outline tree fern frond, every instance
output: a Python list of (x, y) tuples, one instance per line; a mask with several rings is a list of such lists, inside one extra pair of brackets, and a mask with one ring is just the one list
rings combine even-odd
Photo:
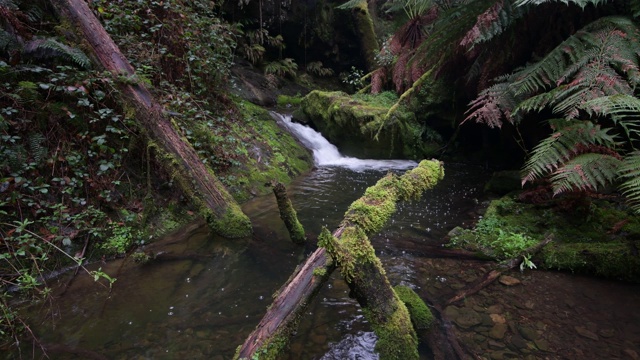
[(617, 94), (615, 95), (599, 97), (583, 103), (580, 109), (591, 115), (606, 117), (610, 117), (615, 124), (623, 129), (632, 147), (634, 141), (640, 140), (640, 99), (634, 96), (626, 94)]
[(39, 58), (53, 58), (57, 57), (77, 65), (80, 67), (87, 69), (91, 67), (91, 60), (80, 50), (61, 43), (51, 38), (45, 39), (36, 39), (27, 43), (24, 50), (26, 54)]
[(632, 14), (633, 17), (636, 18), (640, 16), (640, 0), (630, 0), (630, 6)]
[(363, 1), (366, 2), (366, 0), (350, 0), (340, 5), (335, 8), (343, 10), (348, 10), (356, 8), (360, 6)]
[(583, 9), (589, 4), (598, 5), (607, 2), (607, 0), (519, 0), (514, 4), (517, 6), (533, 5), (536, 6), (546, 3), (553, 2), (561, 2), (567, 5), (572, 4), (579, 6)]
[(524, 6), (514, 7), (510, 0), (497, 1), (497, 2), (483, 13), (477, 17), (477, 21), (474, 26), (470, 29), (462, 39), (460, 45), (470, 50), (476, 45), (490, 40), (502, 33), (514, 23), (525, 15), (529, 11), (529, 7)]
[(629, 154), (625, 157), (622, 164), (619, 169), (620, 178), (623, 182), (619, 188), (628, 200), (632, 208), (636, 213), (640, 213), (640, 152), (636, 151)]
[(552, 173), (550, 178), (552, 185), (554, 195), (571, 191), (595, 191), (602, 187), (612, 183), (618, 176), (618, 170), (622, 162), (618, 157), (599, 153), (585, 153), (576, 156), (566, 162)]
[(473, 119), (476, 123), (482, 123), (492, 128), (500, 128), (505, 120), (514, 124), (518, 118), (513, 116), (515, 108), (520, 101), (510, 89), (508, 81), (498, 83), (482, 91), (477, 98), (470, 103), (466, 114), (468, 114), (461, 124)]
[(526, 162), (523, 168), (523, 175), (522, 184), (530, 182), (554, 172), (566, 162), (577, 155), (585, 152), (584, 149), (594, 145), (600, 145), (606, 148), (613, 148), (617, 145), (615, 135), (610, 134), (611, 129), (607, 128), (604, 129), (599, 126), (588, 121), (569, 121), (562, 119), (550, 120), (550, 124), (555, 131), (552, 135), (540, 142), (533, 150), (530, 157)]

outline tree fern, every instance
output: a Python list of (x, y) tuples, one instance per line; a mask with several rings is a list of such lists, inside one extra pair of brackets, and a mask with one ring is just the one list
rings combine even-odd
[(631, 206), (636, 212), (640, 212), (640, 152), (636, 151), (629, 154), (625, 157), (622, 164), (619, 169), (620, 176), (620, 180), (624, 182), (619, 187), (628, 200)]
[[(597, 125), (589, 121), (567, 121), (563, 119), (550, 120), (550, 123), (556, 130), (553, 134), (542, 141), (534, 148), (530, 157), (524, 165), (522, 183), (530, 182), (536, 179), (541, 178), (554, 173), (566, 163), (577, 156), (598, 149), (600, 153), (605, 153), (607, 149), (615, 148), (617, 144), (615, 136), (610, 133), (612, 129), (604, 129)], [(579, 188), (582, 186), (575, 186)]]
[(515, 4), (516, 6), (535, 5), (540, 5), (545, 3), (554, 2), (560, 2), (566, 4), (566, 5), (573, 4), (580, 6), (583, 10), (588, 4), (598, 5), (607, 2), (607, 0), (518, 0)]
[(488, 41), (501, 34), (529, 11), (529, 7), (525, 6), (514, 6), (510, 0), (502, 0), (497, 2), (483, 13), (477, 17), (477, 21), (473, 27), (468, 31), (459, 44), (467, 49), (471, 49), (477, 44)]
[(615, 94), (617, 95), (605, 96), (594, 99), (581, 104), (580, 109), (581, 110), (592, 116), (610, 117), (613, 122), (622, 129), (627, 137), (628, 144), (635, 149), (636, 145), (634, 142), (640, 140), (640, 99), (634, 96), (625, 94)]
[(601, 188), (613, 183), (618, 177), (618, 171), (622, 162), (618, 156), (598, 153), (585, 153), (576, 156), (565, 162), (551, 174), (550, 178), (554, 194), (555, 195), (565, 192), (576, 191), (596, 191)]

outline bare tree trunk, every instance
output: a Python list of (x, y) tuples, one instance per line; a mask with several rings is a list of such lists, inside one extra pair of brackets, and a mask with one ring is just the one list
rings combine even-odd
[(324, 246), (315, 251), (280, 290), (273, 303), (257, 327), (236, 353), (235, 359), (250, 359), (256, 354), (265, 355), (269, 358), (276, 357), (286, 344), (291, 331), (295, 330), (295, 320), (333, 269), (326, 255), (327, 251), (341, 268), (342, 273), (366, 314), (379, 338), (376, 348), (382, 359), (417, 359), (417, 337), (410, 320), (408, 310), (391, 287), (378, 258), (366, 235), (379, 232), (395, 210), (396, 201), (417, 197), (425, 190), (433, 187), (444, 175), (442, 164), (435, 161), (422, 161), (419, 166), (400, 177), (388, 175), (366, 190), (365, 195), (353, 203), (348, 210), (342, 223), (331, 235), (325, 228), (318, 243)]
[(58, 12), (80, 31), (82, 37), (91, 47), (95, 56), (103, 67), (118, 77), (126, 76), (128, 80), (119, 84), (124, 98), (135, 109), (139, 124), (145, 131), (150, 140), (157, 145), (159, 151), (167, 158), (162, 165), (166, 167), (169, 173), (176, 177), (184, 192), (200, 209), (201, 213), (215, 232), (226, 237), (242, 237), (251, 234), (251, 224), (248, 218), (222, 184), (202, 162), (190, 144), (182, 139), (164, 114), (162, 106), (155, 101), (150, 93), (142, 83), (136, 79), (134, 69), (118, 48), (84, 0), (50, 0)]

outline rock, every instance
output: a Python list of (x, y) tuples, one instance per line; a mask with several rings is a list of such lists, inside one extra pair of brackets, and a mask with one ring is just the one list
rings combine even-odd
[(640, 359), (640, 357), (636, 351), (631, 349), (626, 349), (622, 352), (625, 354), (631, 359), (636, 360)]
[(597, 333), (601, 336), (605, 338), (611, 338), (615, 336), (616, 334), (615, 330), (613, 329), (602, 329)]
[(510, 342), (511, 346), (510, 347), (511, 349), (516, 351), (528, 348), (527, 343), (521, 336), (517, 335), (513, 335), (511, 338)]
[(494, 324), (494, 322), (490, 316), (486, 314), (481, 314), (482, 321), (482, 325), (491, 328)]
[(489, 348), (492, 349), (497, 350), (506, 348), (504, 343), (493, 340), (489, 340), (488, 343)]
[(487, 308), (487, 312), (491, 314), (500, 314), (504, 312), (503, 306), (499, 304), (495, 304), (497, 305), (492, 305)]
[(447, 235), (448, 237), (452, 238), (457, 236), (463, 233), (464, 231), (464, 229), (459, 226), (457, 226), (451, 230)]
[(496, 323), (492, 328), (489, 333), (489, 337), (493, 339), (500, 340), (504, 338), (505, 334), (508, 329), (508, 326), (504, 323)]
[(513, 286), (517, 285), (521, 283), (521, 281), (513, 277), (506, 275), (502, 275), (499, 279), (498, 281), (502, 284), (506, 286)]
[(512, 191), (520, 190), (522, 189), (521, 180), (521, 175), (519, 171), (498, 171), (493, 173), (491, 178), (485, 185), (484, 191), (492, 193), (499, 195), (504, 195)]
[(547, 352), (548, 350), (549, 352), (549, 345), (547, 341), (545, 339), (539, 338), (534, 341), (534, 343), (539, 350)]
[(536, 340), (539, 336), (539, 335), (536, 330), (530, 327), (526, 326), (519, 326), (518, 329), (519, 333), (523, 336), (522, 337), (528, 340), (532, 341)]
[(506, 320), (504, 316), (499, 314), (493, 313), (492, 314), (491, 312), (490, 317), (494, 323), (499, 324), (506, 324)]
[(445, 313), (449, 319), (453, 320), (454, 319), (458, 317), (460, 310), (460, 309), (455, 306), (450, 306), (445, 309)]
[(466, 329), (472, 327), (481, 323), (482, 319), (480, 315), (475, 311), (469, 308), (464, 308), (460, 309), (459, 315), (453, 321), (459, 326)]
[(575, 326), (575, 329), (578, 334), (582, 336), (593, 340), (597, 341), (599, 340), (599, 336), (583, 327), (579, 326)]

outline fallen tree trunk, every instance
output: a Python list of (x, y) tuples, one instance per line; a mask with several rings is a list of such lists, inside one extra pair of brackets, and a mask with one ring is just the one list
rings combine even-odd
[(342, 266), (342, 272), (372, 324), (379, 338), (376, 348), (383, 359), (418, 359), (417, 338), (412, 326), (406, 306), (399, 300), (388, 281), (373, 248), (366, 238), (366, 234), (378, 232), (395, 211), (395, 203), (399, 200), (418, 197), (423, 191), (434, 186), (444, 175), (442, 164), (435, 161), (422, 161), (419, 166), (400, 177), (389, 175), (380, 180), (376, 185), (367, 189), (364, 196), (352, 204), (340, 226), (331, 235), (325, 228), (320, 241), (330, 249), (319, 248), (301, 265), (278, 293), (273, 303), (256, 328), (237, 351), (234, 359), (250, 359), (256, 354), (274, 359), (287, 343), (290, 332), (294, 330), (296, 318), (324, 282), (333, 269), (326, 252), (332, 253), (332, 257)]
[(445, 302), (445, 307), (452, 304), (478, 292), (493, 282), (505, 272), (513, 269), (520, 265), (523, 260), (523, 255), (528, 254), (532, 255), (538, 252), (552, 240), (552, 236), (547, 236), (546, 238), (535, 245), (525, 250), (518, 256), (511, 259), (500, 265), (495, 269), (488, 272), (481, 278), (455, 294), (455, 295)]
[(162, 164), (170, 175), (175, 177), (185, 194), (200, 208), (200, 212), (214, 231), (223, 236), (231, 238), (248, 236), (251, 232), (251, 223), (220, 181), (214, 176), (212, 171), (204, 165), (191, 145), (182, 139), (164, 113), (163, 107), (155, 101), (149, 91), (135, 75), (134, 69), (118, 48), (84, 0), (51, 0), (58, 13), (78, 29), (83, 41), (89, 44), (95, 57), (104, 68), (118, 78), (123, 78), (127, 81), (120, 81), (119, 86), (123, 96), (123, 100), (135, 109), (139, 124), (164, 159)]

